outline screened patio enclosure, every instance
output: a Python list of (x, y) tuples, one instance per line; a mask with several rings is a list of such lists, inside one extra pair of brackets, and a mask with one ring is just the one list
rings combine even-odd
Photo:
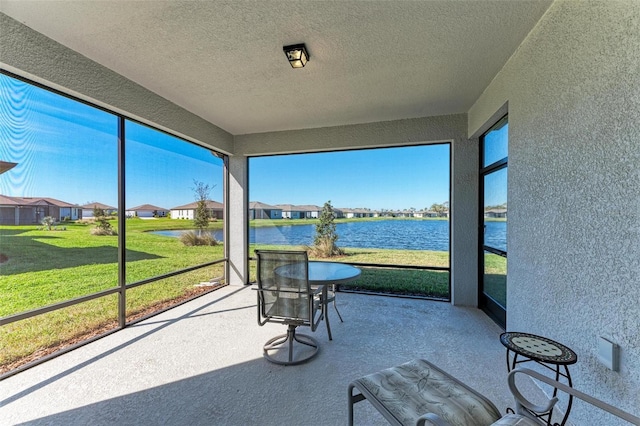
[[(334, 8), (323, 2), (271, 2), (267, 5), (222, 2), (138, 3), (15, 2), (0, 3), (0, 64), (4, 72), (85, 101), (121, 118), (155, 129), (225, 156), (224, 193), (224, 277), (228, 284), (242, 288), (249, 280), (249, 159), (261, 156), (445, 143), (451, 144), (450, 249), (451, 307), (477, 307), (480, 241), (479, 182), (480, 176), (479, 137), (508, 113), (508, 218), (507, 329), (543, 335), (568, 345), (580, 359), (572, 371), (575, 386), (637, 415), (640, 374), (640, 343), (637, 329), (640, 265), (638, 143), (639, 91), (640, 5), (633, 0), (576, 2), (563, 0), (518, 2), (488, 1), (472, 2), (372, 2), (342, 2)], [(311, 58), (303, 69), (292, 69), (282, 51), (282, 45), (305, 42)], [(619, 346), (619, 371), (610, 370), (598, 360), (598, 339), (609, 339)], [(19, 164), (0, 175), (3, 193), (24, 161), (4, 157), (10, 147), (3, 143), (0, 161)], [(608, 423), (586, 407), (571, 411), (576, 424)], [(63, 200), (75, 204), (103, 200)], [(131, 164), (144, 166), (144, 155)], [(118, 251), (104, 251), (110, 260)]]

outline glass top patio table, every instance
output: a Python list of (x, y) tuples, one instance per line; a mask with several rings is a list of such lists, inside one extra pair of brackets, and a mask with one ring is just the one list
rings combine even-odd
[(308, 271), (310, 284), (316, 286), (330, 284), (339, 284), (357, 279), (361, 273), (360, 269), (347, 264), (336, 262), (312, 261), (308, 261)]

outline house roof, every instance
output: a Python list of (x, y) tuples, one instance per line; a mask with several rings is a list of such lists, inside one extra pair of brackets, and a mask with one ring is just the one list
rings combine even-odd
[[(210, 200), (206, 200), (208, 201), (205, 201), (206, 208), (211, 209), (218, 210), (222, 210), (224, 206), (223, 205), (222, 203), (216, 201)], [(199, 206), (197, 201), (191, 203), (171, 208), (171, 210), (184, 210), (195, 209)]]
[(282, 204), (278, 204), (274, 206), (281, 209), (284, 211), (292, 211), (305, 212), (312, 211), (310, 212), (317, 211), (321, 211), (322, 209), (323, 208), (316, 205), (302, 205)]
[(276, 206), (270, 205), (264, 203), (258, 202), (250, 202), (249, 204), (249, 208), (252, 209), (273, 210), (282, 210), (282, 209)]
[(48, 197), (19, 197), (0, 195), (0, 204), (4, 205), (27, 206), (46, 206), (69, 207), (80, 207), (76, 204), (74, 204)]
[(17, 163), (8, 162), (2, 161), (0, 161), (0, 174), (1, 174), (11, 169), (17, 165)]
[[(37, 2), (3, 0), (0, 5), (1, 12), (212, 123), (234, 135), (296, 129), (324, 127), (461, 113), (466, 113), (547, 10), (553, 0), (506, 1), (502, 0), (462, 1), (438, 0), (408, 1), (300, 1), (278, 0), (251, 2), (230, 0), (141, 2), (127, 1), (79, 2), (75, 1)], [(305, 42), (311, 59), (304, 69), (292, 69), (286, 60), (282, 46)]]
[(94, 209), (96, 208), (104, 210), (115, 210), (118, 208), (101, 203), (95, 202), (91, 203), (90, 203), (80, 206), (84, 209)]
[(315, 205), (298, 205), (297, 204), (296, 209), (302, 211), (307, 211), (311, 212), (320, 211), (322, 210), (322, 207)]
[(134, 211), (153, 210), (159, 210), (168, 211), (168, 209), (148, 204), (144, 204), (142, 205), (126, 209), (129, 211)]

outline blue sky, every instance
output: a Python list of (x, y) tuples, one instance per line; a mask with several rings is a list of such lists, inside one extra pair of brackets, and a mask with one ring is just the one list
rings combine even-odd
[[(80, 205), (95, 201), (117, 207), (118, 172), (117, 168), (118, 148), (118, 118), (111, 114), (0, 74), (0, 160), (18, 163), (17, 166), (0, 176), (0, 193), (4, 195), (32, 197), (49, 197)], [(149, 203), (167, 209), (195, 201), (194, 180), (205, 183), (212, 187), (211, 198), (222, 201), (222, 160), (212, 155), (210, 151), (134, 122), (126, 121), (126, 172), (127, 208)]]
[[(78, 204), (96, 201), (117, 207), (117, 116), (0, 74), (0, 160), (19, 163), (16, 167), (0, 176), (0, 194), (16, 196), (49, 197)], [(423, 209), (449, 200), (449, 144), (419, 146), (251, 158), (249, 162), (250, 200), (273, 204), (321, 204), (330, 200), (334, 207), (384, 209)], [(210, 185), (212, 199), (222, 201), (223, 163), (211, 151), (133, 122), (126, 122), (126, 173), (127, 209), (145, 203), (170, 208), (195, 201), (194, 180)]]
[(449, 144), (439, 144), (409, 147), (372, 149), (324, 153), (286, 155), (251, 158), (249, 162), (250, 200), (273, 204), (312, 204), (321, 206), (328, 200), (336, 208), (404, 209), (413, 207), (419, 210), (437, 203), (442, 203), (449, 200)]

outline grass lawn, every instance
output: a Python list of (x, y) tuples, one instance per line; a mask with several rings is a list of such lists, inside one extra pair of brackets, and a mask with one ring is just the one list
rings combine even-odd
[(507, 270), (507, 259), (498, 255), (490, 253), (485, 253), (484, 286), (484, 292), (493, 298), (497, 302), (506, 308), (507, 306), (506, 288)]
[[(355, 290), (404, 295), (415, 295), (446, 299), (449, 297), (449, 271), (441, 271), (402, 269), (391, 267), (375, 267), (361, 266), (362, 274), (358, 280), (339, 285), (342, 290)], [(321, 259), (310, 257), (310, 260), (327, 260), (338, 262), (361, 264), (374, 264), (449, 267), (449, 256), (448, 252), (407, 250), (344, 248), (345, 255), (328, 259)], [(305, 246), (251, 245), (250, 254), (256, 249), (289, 250), (304, 250)], [(256, 278), (256, 261), (251, 261), (250, 266), (250, 281), (254, 282)]]
[[(118, 286), (118, 236), (95, 236), (90, 233), (92, 225), (71, 223), (64, 225), (66, 230), (49, 231), (39, 230), (37, 226), (0, 226), (0, 251), (9, 259), (0, 265), (0, 317), (23, 312)], [(20, 359), (64, 342), (77, 340), (79, 336), (91, 335), (95, 330), (115, 327), (117, 316), (117, 295), (110, 295), (101, 298), (0, 327), (0, 369)], [(167, 219), (150, 220), (130, 219), (127, 223), (126, 236), (127, 282), (129, 283), (222, 258), (224, 246), (201, 247), (186, 247), (176, 238), (159, 236), (144, 231), (164, 229), (187, 229), (192, 227), (192, 222)], [(203, 290), (193, 285), (223, 275), (223, 263), (135, 288), (127, 291), (127, 318), (130, 319), (154, 306), (163, 306), (169, 301), (181, 298)], [(211, 228), (222, 227), (220, 223), (212, 223)]]
[[(53, 231), (45, 231), (36, 226), (0, 226), (0, 252), (8, 259), (0, 265), (0, 318), (112, 288), (118, 285), (118, 236), (96, 236), (91, 234), (92, 224), (69, 223)], [(118, 296), (114, 294), (0, 327), (0, 373), (15, 367), (17, 363), (46, 354), (49, 349), (87, 338), (94, 334), (117, 327), (117, 312)], [(194, 226), (190, 220), (157, 219), (153, 220), (129, 219), (126, 223), (126, 262), (127, 284), (218, 259), (223, 258), (223, 246), (203, 247), (186, 247), (177, 238), (160, 236), (145, 231), (176, 229), (190, 229)], [(362, 276), (356, 281), (343, 286), (368, 291), (448, 297), (448, 272), (378, 268), (363, 268)], [(128, 321), (140, 314), (204, 290), (193, 285), (223, 276), (223, 264), (219, 264), (127, 290), (126, 302)], [(433, 266), (449, 266), (449, 255), (445, 252), (413, 251), (374, 249), (346, 249), (346, 255), (330, 260), (354, 263), (370, 263)], [(222, 222), (212, 222), (210, 229), (222, 229)], [(255, 261), (251, 261), (251, 278), (255, 280)], [(293, 249), (290, 247), (259, 246), (263, 248)], [(292, 223), (312, 223), (293, 219)], [(117, 230), (117, 222), (113, 221), (112, 226)]]

